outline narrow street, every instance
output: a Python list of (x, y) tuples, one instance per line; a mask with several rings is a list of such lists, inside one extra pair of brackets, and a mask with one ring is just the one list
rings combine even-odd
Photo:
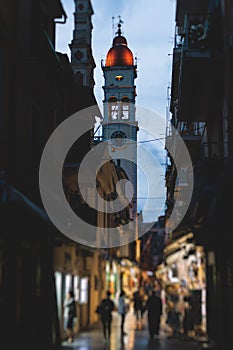
[(127, 335), (122, 339), (120, 333), (120, 318), (116, 311), (113, 314), (113, 318), (111, 338), (109, 344), (105, 343), (102, 334), (101, 323), (94, 324), (96, 325), (90, 329), (77, 334), (72, 344), (70, 344), (66, 341), (62, 343), (61, 350), (99, 350), (103, 349), (116, 350), (139, 350), (143, 349), (148, 350), (186, 350), (187, 348), (190, 350), (202, 350), (202, 344), (200, 340), (195, 340), (191, 339), (189, 340), (177, 339), (167, 334), (162, 322), (160, 334), (158, 338), (151, 339), (150, 341), (147, 324), (147, 315), (144, 316), (143, 322), (143, 326), (141, 330), (136, 329), (135, 320), (132, 309), (126, 317), (125, 328)]
[[(156, 350), (227, 350), (233, 342), (233, 249), (232, 245), (233, 151), (233, 0), (149, 0), (145, 1), (77, 0), (0, 0), (0, 279), (0, 347), (5, 350)], [(104, 339), (101, 319), (105, 326), (113, 309), (113, 317), (110, 340)], [(144, 314), (143, 325), (137, 329), (135, 314)], [(125, 316), (125, 329), (120, 325)]]

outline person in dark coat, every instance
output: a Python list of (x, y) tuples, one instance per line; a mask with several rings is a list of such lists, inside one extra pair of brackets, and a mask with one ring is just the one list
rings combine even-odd
[(129, 309), (129, 305), (126, 303), (125, 296), (125, 292), (122, 290), (119, 297), (118, 306), (118, 312), (121, 316), (121, 336), (127, 335), (127, 333), (125, 333), (124, 328), (125, 318), (127, 313)]
[(186, 296), (184, 296), (184, 306), (185, 313), (184, 311), (183, 326), (184, 336), (186, 336), (188, 337), (190, 332), (194, 330), (194, 324), (193, 305), (193, 301), (190, 291), (189, 293), (188, 291)]
[(67, 297), (65, 301), (64, 306), (66, 308), (67, 322), (66, 328), (67, 334), (67, 339), (69, 343), (72, 343), (73, 341), (73, 326), (74, 320), (76, 316), (76, 305), (73, 291), (69, 291)]
[(148, 315), (148, 323), (150, 339), (154, 337), (154, 335), (159, 335), (161, 317), (162, 313), (162, 301), (160, 296), (154, 291), (152, 291), (147, 301), (147, 306), (146, 304)]
[(143, 305), (143, 299), (141, 294), (139, 290), (137, 290), (133, 295), (133, 302), (134, 312), (136, 319), (136, 327), (137, 329), (141, 329), (142, 327), (142, 323)]
[(108, 290), (106, 294), (106, 298), (103, 299), (100, 304), (97, 308), (96, 312), (100, 315), (100, 318), (102, 323), (104, 339), (107, 341), (109, 341), (110, 340), (111, 330), (112, 317), (112, 313), (115, 307), (114, 303), (113, 302), (110, 298), (111, 296), (111, 292), (109, 291)]

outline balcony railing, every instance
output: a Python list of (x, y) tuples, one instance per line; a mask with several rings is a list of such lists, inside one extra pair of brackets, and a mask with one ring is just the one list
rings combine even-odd
[(94, 136), (92, 140), (92, 146), (95, 146), (104, 141), (103, 136)]
[(177, 128), (179, 132), (183, 138), (188, 137), (201, 137), (203, 134), (205, 130), (205, 123), (203, 122), (182, 122), (178, 123), (178, 128)]
[(183, 26), (176, 26), (175, 29), (175, 36), (174, 47), (175, 49), (179, 49), (183, 47), (184, 43), (184, 30)]
[(203, 55), (204, 52), (209, 51), (208, 43), (209, 29), (209, 17), (205, 15), (186, 15), (185, 17), (184, 28), (183, 49), (185, 52), (190, 51), (194, 53), (195, 52)]
[[(177, 33), (176, 45), (181, 45), (181, 50), (180, 61), (178, 64), (178, 72), (173, 72), (173, 76), (176, 80), (173, 84), (173, 92), (172, 110), (177, 113), (177, 118), (179, 121), (202, 122), (206, 122), (212, 116), (215, 111), (213, 104), (219, 91), (219, 87), (221, 83), (222, 76), (221, 72), (222, 66), (219, 57), (216, 53), (215, 46), (219, 44), (213, 40), (217, 30), (214, 26), (215, 21), (212, 14), (205, 15), (201, 14), (197, 15), (190, 14), (185, 16), (184, 26), (184, 30)], [(177, 100), (177, 109), (175, 104)]]
[(174, 123), (174, 119), (173, 121), (169, 121), (167, 124), (166, 131), (166, 138), (173, 137), (177, 130), (182, 137), (182, 138), (189, 137), (202, 137), (205, 131), (206, 123), (204, 122), (185, 122), (187, 121), (181, 122), (177, 121), (175, 126), (173, 128), (172, 125)]

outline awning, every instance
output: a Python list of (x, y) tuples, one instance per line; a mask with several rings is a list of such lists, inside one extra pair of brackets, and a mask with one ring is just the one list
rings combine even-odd
[(175, 253), (180, 250), (185, 243), (188, 243), (186, 242), (194, 237), (194, 235), (191, 231), (190, 233), (188, 233), (183, 236), (175, 241), (172, 242), (166, 246), (163, 252), (164, 253), (164, 257), (165, 259), (170, 255)]

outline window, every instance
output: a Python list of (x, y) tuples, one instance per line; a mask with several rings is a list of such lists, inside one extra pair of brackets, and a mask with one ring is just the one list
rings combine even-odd
[(78, 85), (83, 85), (83, 75), (79, 70), (75, 75), (75, 80)]
[(172, 270), (172, 277), (178, 277), (178, 272), (177, 265), (176, 264), (172, 264), (171, 268)]
[(73, 275), (69, 274), (65, 276), (65, 297), (66, 297), (69, 291), (72, 290), (72, 276)]
[(122, 106), (122, 119), (129, 119), (129, 104), (123, 103)]
[(110, 97), (108, 101), (109, 105), (109, 119), (114, 120), (118, 119), (118, 105), (117, 98), (115, 97)]
[(78, 303), (79, 299), (79, 278), (76, 274), (76, 276), (74, 276), (74, 291), (75, 301), (77, 301)]
[(120, 81), (124, 78), (123, 77), (122, 75), (118, 75), (114, 78), (118, 81)]
[(56, 289), (57, 301), (57, 305), (59, 317), (60, 318), (62, 313), (61, 309), (62, 301), (62, 273), (56, 271), (55, 274), (55, 283)]
[(111, 109), (111, 119), (115, 120), (118, 119), (118, 104), (112, 104)]
[(88, 278), (86, 277), (82, 277), (80, 283), (80, 304), (86, 304), (88, 301)]
[(121, 119), (125, 120), (129, 119), (129, 106), (130, 106), (129, 102), (129, 98), (127, 97), (123, 97), (121, 100)]

